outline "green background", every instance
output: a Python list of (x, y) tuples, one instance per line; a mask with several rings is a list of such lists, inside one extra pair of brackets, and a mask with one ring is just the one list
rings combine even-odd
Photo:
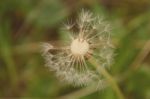
[[(88, 9), (97, 14), (101, 16), (102, 15), (106, 20), (110, 22), (112, 29), (112, 36), (113, 42), (116, 47), (115, 53), (116, 53), (115, 59), (114, 63), (109, 70), (110, 74), (115, 77), (118, 77), (120, 81), (118, 84), (126, 99), (150, 99), (150, 0), (0, 0), (0, 99), (8, 99), (17, 98), (22, 99), (26, 98), (41, 99), (53, 99), (58, 98), (65, 95), (70, 95), (75, 92), (82, 90), (82, 87), (75, 88), (75, 87), (62, 83), (55, 77), (55, 73), (50, 71), (47, 67), (44, 66), (44, 60), (39, 51), (39, 47), (38, 46), (40, 42), (52, 42), (58, 44), (61, 42), (61, 39), (66, 37), (65, 33), (62, 33), (61, 28), (67, 19), (71, 19), (75, 20), (79, 11), (83, 8)], [(80, 99), (118, 99), (115, 94), (111, 87), (108, 87), (103, 90), (94, 92), (80, 96), (83, 93), (87, 93), (83, 91), (79, 94), (74, 94)], [(73, 99), (73, 96), (69, 99)]]

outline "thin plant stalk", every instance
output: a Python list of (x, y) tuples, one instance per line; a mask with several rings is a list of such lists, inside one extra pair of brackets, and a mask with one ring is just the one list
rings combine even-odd
[(119, 99), (125, 99), (124, 96), (121, 91), (118, 85), (117, 84), (117, 83), (114, 79), (106, 70), (104, 70), (106, 69), (101, 66), (99, 66), (99, 65), (95, 60), (93, 57), (88, 60), (94, 67), (95, 67), (99, 74), (103, 75), (108, 81), (111, 85), (113, 90), (115, 91), (117, 96), (118, 96)]

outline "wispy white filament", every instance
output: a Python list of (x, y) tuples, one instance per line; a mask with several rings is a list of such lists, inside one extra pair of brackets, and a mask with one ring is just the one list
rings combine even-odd
[(56, 76), (62, 80), (70, 84), (72, 84), (76, 86), (80, 86), (87, 85), (92, 83), (101, 81), (101, 77), (98, 75), (97, 70), (96, 70), (86, 61), (91, 57), (96, 57), (97, 60), (96, 60), (99, 64), (99, 66), (107, 67), (111, 65), (113, 58), (113, 45), (111, 44), (109, 31), (110, 29), (109, 25), (104, 22), (103, 21), (100, 17), (94, 16), (94, 14), (89, 11), (82, 10), (80, 14), (79, 13), (79, 17), (75, 23), (69, 25), (65, 25), (66, 28), (66, 32), (71, 33), (73, 32), (72, 28), (76, 25), (78, 31), (75, 35), (71, 35), (70, 37), (71, 41), (67, 46), (60, 48), (50, 45), (52, 44), (46, 43), (42, 43), (42, 54), (44, 57), (46, 61), (46, 66), (48, 66), (50, 70), (52, 70), (56, 72)]

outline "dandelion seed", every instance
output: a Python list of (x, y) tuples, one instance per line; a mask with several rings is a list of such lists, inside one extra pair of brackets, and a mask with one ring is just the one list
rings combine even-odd
[[(87, 60), (91, 57), (96, 57), (98, 63), (105, 68), (110, 66), (112, 62), (113, 58), (113, 47), (110, 40), (109, 25), (107, 24), (99, 17), (94, 16), (94, 14), (89, 11), (82, 10), (80, 14), (79, 13), (79, 17), (76, 22), (77, 23), (73, 23), (73, 25), (69, 25), (70, 24), (65, 25), (66, 28), (71, 34), (73, 30), (71, 30), (74, 26), (75, 24), (79, 31), (75, 34), (70, 36), (71, 40), (71, 41), (68, 46), (59, 48), (57, 48), (47, 43), (43, 43), (42, 46), (43, 50), (42, 54), (44, 57), (46, 61), (46, 66), (48, 66), (50, 70), (52, 70), (56, 72), (56, 76), (61, 79), (61, 80), (66, 82), (75, 86), (85, 86), (95, 82), (97, 82), (97, 83), (103, 79), (99, 76), (97, 70), (96, 70), (89, 64)], [(99, 86), (101, 85), (100, 83)]]

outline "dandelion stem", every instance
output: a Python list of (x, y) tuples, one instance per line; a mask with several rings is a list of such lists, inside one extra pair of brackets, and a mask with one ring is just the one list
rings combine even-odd
[(125, 99), (124, 96), (121, 91), (118, 85), (117, 84), (117, 83), (114, 79), (106, 70), (104, 70), (106, 69), (101, 66), (99, 66), (99, 65), (95, 60), (93, 57), (89, 59), (89, 61), (98, 71), (98, 73), (103, 75), (108, 81), (111, 85), (113, 89), (116, 93), (119, 99)]

